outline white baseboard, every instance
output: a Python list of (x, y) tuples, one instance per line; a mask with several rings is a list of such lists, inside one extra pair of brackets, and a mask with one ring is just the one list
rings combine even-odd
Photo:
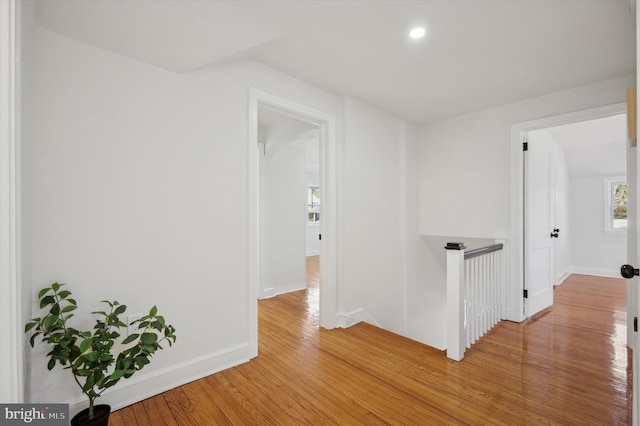
[[(123, 379), (115, 386), (105, 391), (96, 402), (100, 404), (109, 404), (114, 411), (174, 388), (247, 362), (251, 359), (250, 352), (250, 346), (247, 342), (215, 353), (205, 355), (146, 374), (142, 371), (128, 379)], [(69, 402), (71, 417), (88, 406), (88, 401), (84, 398), (77, 398)]]
[(276, 295), (275, 290), (273, 287), (271, 287), (263, 290), (262, 295), (260, 298), (261, 299), (266, 299), (274, 297)]
[(294, 283), (286, 284), (288, 285), (279, 286), (275, 288), (275, 295), (278, 295), (287, 293), (306, 289), (306, 282), (304, 281), (302, 282)]
[(560, 285), (570, 276), (570, 272), (565, 272), (561, 274), (556, 278), (556, 282), (555, 286), (559, 286)]
[(274, 297), (281, 294), (284, 294), (295, 291), (303, 290), (307, 288), (306, 282), (300, 282), (296, 283), (292, 283), (285, 285), (274, 287), (267, 288), (262, 291), (262, 295), (259, 299), (266, 299)]
[(360, 308), (346, 313), (341, 312), (337, 314), (337, 327), (343, 328), (347, 328), (352, 326), (360, 322), (366, 322), (373, 325), (378, 326), (378, 324), (364, 309)]
[(315, 256), (320, 255), (320, 251), (318, 250), (310, 250), (312, 251), (307, 251), (306, 254), (307, 257), (311, 256)]
[(572, 267), (572, 273), (588, 275), (605, 277), (614, 278), (621, 278), (619, 270), (612, 270), (600, 269), (590, 268), (576, 267)]

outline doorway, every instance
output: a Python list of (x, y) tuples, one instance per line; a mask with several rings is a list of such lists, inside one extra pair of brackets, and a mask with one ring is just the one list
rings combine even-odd
[(335, 116), (287, 99), (250, 87), (249, 94), (249, 121), (247, 154), (248, 198), (248, 234), (249, 254), (248, 265), (250, 336), (252, 358), (257, 356), (258, 340), (258, 328), (257, 301), (260, 296), (261, 256), (260, 200), (259, 157), (260, 146), (258, 136), (258, 111), (270, 111), (280, 116), (286, 117), (316, 128), (319, 144), (319, 169), (320, 185), (323, 191), (321, 210), (320, 232), (323, 236), (319, 249), (321, 262), (319, 268), (321, 280), (318, 297), (320, 326), (329, 329), (335, 328), (337, 321), (337, 258), (339, 239), (337, 229), (337, 164), (336, 121)]
[(525, 156), (525, 269), (525, 287), (528, 291), (527, 316), (532, 316), (553, 303), (553, 289), (572, 273), (615, 278), (619, 278), (618, 266), (627, 260), (626, 226), (627, 222), (626, 147), (626, 113), (609, 116), (535, 130), (528, 132)]
[(273, 108), (258, 105), (258, 163), (259, 173), (258, 215), (259, 249), (258, 280), (258, 298), (263, 299), (306, 288), (306, 256), (319, 254), (320, 205), (319, 200), (320, 179), (319, 170), (319, 137), (318, 126), (283, 114)]
[[(525, 197), (525, 174), (526, 168), (525, 153), (523, 145), (527, 136), (532, 132), (559, 126), (583, 122), (619, 115), (626, 114), (626, 103), (621, 103), (612, 105), (516, 124), (512, 125), (512, 163), (511, 178), (512, 184), (511, 191), (512, 197), (511, 206), (512, 218), (511, 233), (513, 240), (511, 245), (509, 278), (512, 285), (505, 289), (506, 297), (506, 319), (519, 322), (535, 313), (528, 309), (525, 290), (527, 290), (525, 263), (528, 255), (527, 242), (527, 229), (525, 219), (525, 210), (527, 201)], [(553, 255), (551, 267), (553, 268), (550, 274), (551, 285), (559, 283), (558, 278), (562, 276), (562, 271), (555, 272), (555, 255)], [(569, 224), (562, 227), (553, 225), (548, 231), (549, 238), (556, 228), (560, 228), (560, 234), (569, 236), (570, 228)], [(629, 306), (628, 315), (636, 311), (633, 306)]]

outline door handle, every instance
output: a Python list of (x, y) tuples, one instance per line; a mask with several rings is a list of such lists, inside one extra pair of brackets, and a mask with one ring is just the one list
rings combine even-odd
[(553, 232), (550, 234), (551, 238), (557, 238), (559, 237), (559, 233), (557, 232)]
[(629, 279), (640, 275), (640, 270), (635, 268), (631, 265), (626, 264), (621, 266), (620, 271), (622, 277)]

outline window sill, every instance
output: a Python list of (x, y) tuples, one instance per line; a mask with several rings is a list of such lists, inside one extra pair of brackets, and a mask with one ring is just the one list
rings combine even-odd
[(610, 235), (625, 235), (627, 234), (627, 230), (626, 228), (624, 229), (604, 229), (604, 233)]

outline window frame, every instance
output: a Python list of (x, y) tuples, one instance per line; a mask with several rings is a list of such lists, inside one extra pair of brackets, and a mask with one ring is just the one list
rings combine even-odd
[[(311, 191), (315, 189), (321, 190), (319, 185), (308, 184), (307, 187), (307, 225), (319, 225), (320, 221), (320, 206), (321, 204), (319, 195), (317, 198), (319, 203), (315, 204), (313, 203)], [(311, 214), (317, 215), (318, 220), (311, 220)], [(317, 211), (313, 211), (313, 207), (317, 207)]]
[(610, 176), (604, 178), (604, 232), (608, 234), (626, 234), (627, 230), (627, 226), (619, 228), (614, 227), (614, 189), (616, 185), (623, 184), (627, 184), (626, 176)]

